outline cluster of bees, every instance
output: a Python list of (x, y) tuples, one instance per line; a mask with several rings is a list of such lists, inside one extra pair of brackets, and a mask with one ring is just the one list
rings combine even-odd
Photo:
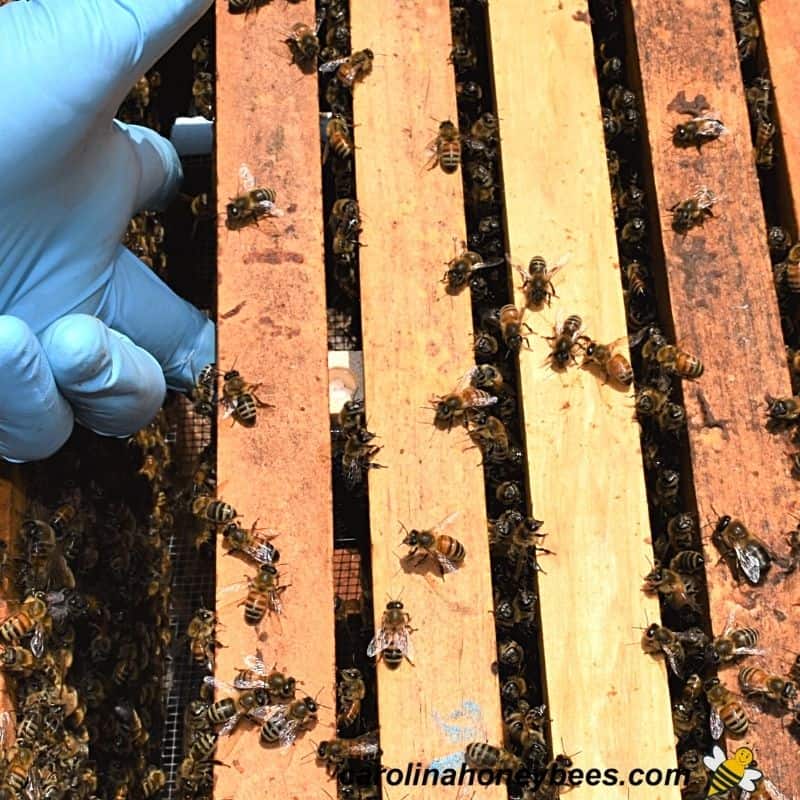
[(202, 37), (194, 46), (191, 53), (193, 77), (192, 86), (192, 111), (210, 120), (214, 120), (214, 98), (213, 55), (210, 42), (207, 37)]
[[(22, 599), (9, 602), (0, 629), (0, 669), (14, 685), (15, 711), (3, 714), (0, 792), (5, 797), (91, 798), (110, 797), (144, 800), (155, 796), (165, 784), (166, 776), (157, 765), (157, 741), (149, 734), (162, 723), (163, 676), (171, 640), (168, 621), (170, 565), (166, 542), (172, 520), (161, 504), (163, 473), (171, 461), (168, 431), (160, 418), (127, 443), (102, 441), (83, 430), (44, 468), (31, 464), (26, 473), (28, 494), (33, 500), (7, 555), (15, 567), (13, 576), (3, 575), (6, 590)], [(141, 478), (130, 479), (139, 462)]]
[(166, 277), (168, 266), (167, 256), (164, 249), (165, 229), (157, 212), (143, 211), (134, 216), (130, 221), (122, 240), (122, 244), (162, 278)]
[(160, 132), (160, 120), (156, 105), (156, 101), (162, 82), (162, 78), (159, 70), (153, 69), (139, 78), (123, 101), (115, 117), (126, 123), (145, 126)]

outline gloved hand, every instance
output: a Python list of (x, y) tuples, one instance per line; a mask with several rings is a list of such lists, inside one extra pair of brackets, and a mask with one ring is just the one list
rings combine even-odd
[(76, 421), (104, 435), (128, 436), (150, 421), (163, 403), (166, 386), (188, 392), (202, 367), (215, 360), (215, 327), (201, 312), (176, 295), (119, 242), (130, 218), (143, 209), (163, 210), (183, 177), (177, 153), (169, 142), (151, 130), (113, 120), (113, 115), (132, 85), (212, 4), (212, 0), (29, 0), (0, 7), (0, 376), (0, 457), (18, 462), (44, 458), (61, 448)]

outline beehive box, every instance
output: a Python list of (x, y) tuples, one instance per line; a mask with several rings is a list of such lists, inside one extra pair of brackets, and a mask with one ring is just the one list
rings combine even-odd
[[(287, 750), (263, 745), (256, 725), (244, 722), (218, 745), (214, 793), (217, 798), (335, 794), (336, 784), (312, 756), (314, 743), (336, 736), (335, 671), (364, 661), (364, 633), (338, 621), (332, 598), (362, 601), (377, 631), (387, 600), (400, 598), (411, 617), (414, 665), (376, 666), (377, 719), (383, 766), (413, 777), (384, 787), (387, 797), (502, 794), (506, 787), (413, 786), (414, 767), (458, 768), (468, 742), (504, 742), (501, 691), (510, 674), (496, 647), (518, 635), (492, 618), (500, 599), (516, 594), (487, 535), (487, 519), (497, 519), (496, 475), (458, 423), (448, 432), (433, 426), (435, 399), (448, 393), (476, 360), (472, 343), (484, 310), (500, 297), (524, 307), (517, 266), (540, 254), (558, 270), (551, 304), (526, 313), (529, 346), (498, 361), (514, 391), (525, 470), (513, 475), (521, 490), (520, 510), (543, 520), (549, 550), (524, 581), (537, 595), (536, 632), (527, 644), (530, 701), (547, 703), (549, 755), (566, 752), (582, 771), (618, 769), (618, 784), (573, 788), (579, 798), (678, 798), (680, 789), (665, 783), (677, 762), (671, 708), (681, 687), (664, 662), (641, 653), (642, 630), (660, 617), (658, 598), (641, 590), (667, 517), (682, 510), (696, 514), (708, 607), (696, 620), (710, 635), (722, 635), (733, 611), (736, 626), (758, 628), (763, 654), (720, 669), (719, 676), (736, 693), (738, 667), (756, 665), (785, 676), (800, 647), (797, 576), (784, 560), (797, 506), (787, 437), (766, 431), (764, 397), (793, 395), (784, 349), (792, 340), (793, 300), (776, 297), (766, 225), (782, 224), (795, 237), (791, 57), (795, 52), (789, 3), (768, 0), (760, 10), (761, 34), (742, 73), (739, 55), (749, 44), (726, 2), (644, 3), (496, 0), (451, 4), (467, 11), (477, 37), (475, 66), (454, 50), (451, 5), (445, 2), (381, 4), (350, 0), (351, 51), (373, 50), (373, 69), (352, 91), (355, 180), (361, 227), (351, 341), (364, 358), (360, 390), (384, 469), (369, 470), (366, 497), (351, 496), (340, 480), (341, 439), (331, 447), (329, 391), (330, 310), (339, 285), (331, 277), (330, 235), (326, 236), (334, 155), (325, 155), (317, 134), (330, 73), (299, 69), (283, 43), (295, 23), (316, 24), (312, 4), (269, 3), (244, 15), (216, 8), (219, 365), (236, 367), (269, 403), (254, 428), (218, 423), (218, 495), (237, 509), (245, 528), (256, 522), (280, 533), (283, 614), (256, 628), (245, 624), (240, 606), (244, 565), (217, 544), (217, 614), (221, 622), (214, 674), (227, 682), (254, 652), (303, 680), (302, 693), (319, 699), (318, 722)], [(593, 339), (607, 343), (654, 322), (656, 314), (663, 333), (700, 358), (706, 369), (696, 381), (674, 381), (672, 399), (686, 406), (686, 431), (659, 437), (681, 477), (679, 500), (648, 506), (662, 471), (652, 469), (653, 421), (635, 422), (634, 394), (591, 370), (552, 370), (547, 339), (558, 317), (579, 313)], [(462, 144), (466, 179), (426, 165), (439, 122), (465, 111), (464, 82), (474, 78), (484, 88), (483, 108), (499, 117), (499, 157), (493, 162), (496, 203), (476, 204), (468, 125)], [(727, 752), (747, 744), (764, 774), (787, 798), (800, 794), (796, 734), (782, 708), (756, 703), (744, 738), (728, 737)], [(477, 286), (449, 294), (440, 279), (449, 261), (487, 216), (500, 216), (502, 264), (487, 271), (490, 299), (482, 301)], [(779, 556), (759, 586), (735, 580), (710, 538), (721, 514), (739, 518)], [(403, 562), (402, 527), (424, 529), (458, 511), (453, 533), (467, 549), (464, 564), (446, 578)], [(768, 68), (775, 84), (776, 167), (757, 175), (744, 87)], [(274, 191), (283, 214), (235, 231), (224, 225), (225, 204), (241, 192), (241, 165)], [(675, 148), (670, 133), (699, 94), (727, 131), (701, 148)], [(602, 113), (615, 81), (637, 90), (641, 133), (628, 141)], [(647, 196), (645, 247), (625, 225), (633, 218), (607, 147), (620, 156), (623, 177), (636, 170)], [(718, 197), (706, 224), (682, 234), (673, 230), (671, 207), (689, 198), (700, 184)], [(631, 261), (647, 256), (647, 303), (632, 301)], [(649, 380), (637, 345), (633, 358), (639, 392)], [(614, 54), (625, 58), (614, 81), (603, 71)], [(359, 563), (360, 579), (345, 587), (346, 564)], [(652, 785), (636, 785), (632, 770), (652, 771)]]

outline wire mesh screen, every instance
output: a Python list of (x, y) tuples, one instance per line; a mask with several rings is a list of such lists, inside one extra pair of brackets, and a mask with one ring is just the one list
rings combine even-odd
[(344, 601), (350, 600), (359, 601), (362, 596), (361, 571), (361, 556), (358, 550), (352, 549), (335, 549), (334, 554), (334, 578), (335, 596)]

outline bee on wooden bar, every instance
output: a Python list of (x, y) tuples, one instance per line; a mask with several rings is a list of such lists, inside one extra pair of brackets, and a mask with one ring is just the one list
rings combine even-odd
[(504, 258), (485, 260), (480, 254), (465, 249), (448, 263), (448, 267), (441, 281), (446, 284), (448, 293), (453, 294), (462, 290), (470, 282), (471, 274), (478, 270), (495, 267), (504, 263)]
[(676, 147), (685, 148), (695, 146), (699, 152), (702, 145), (714, 140), (725, 134), (727, 130), (721, 121), (709, 116), (702, 115), (690, 118), (687, 122), (678, 123), (673, 130), (672, 141)]
[(699, 358), (673, 345), (665, 345), (658, 348), (655, 355), (656, 362), (666, 371), (677, 375), (682, 378), (694, 380), (700, 377), (704, 371), (704, 367)]
[(244, 617), (247, 624), (258, 625), (268, 611), (279, 615), (284, 613), (280, 596), (289, 587), (280, 583), (280, 577), (277, 569), (271, 564), (261, 564), (255, 578), (248, 578), (249, 584), (248, 594), (243, 602), (244, 607)]
[(234, 522), (230, 522), (222, 529), (222, 544), (229, 554), (243, 553), (259, 564), (276, 564), (280, 559), (280, 553), (271, 543), (271, 539), (275, 538), (278, 534), (265, 535), (256, 531), (257, 521), (248, 531)]
[(275, 191), (268, 188), (256, 187), (255, 180), (246, 164), (241, 164), (239, 171), (240, 184), (245, 193), (233, 198), (226, 208), (226, 226), (231, 230), (239, 230), (253, 223), (258, 224), (259, 220), (267, 216), (282, 216), (284, 212), (275, 205), (276, 195)]
[(328, 776), (337, 776), (347, 765), (349, 759), (373, 761), (379, 758), (382, 752), (379, 746), (377, 731), (370, 731), (353, 739), (346, 739), (336, 738), (320, 742), (317, 748), (316, 757), (324, 763)]
[(297, 680), (274, 667), (269, 672), (265, 666), (261, 652), (257, 650), (255, 655), (245, 656), (245, 668), (239, 670), (233, 681), (234, 689), (253, 689), (262, 687), (267, 689), (271, 704), (289, 703), (295, 698)]
[(389, 600), (383, 613), (380, 629), (370, 642), (367, 649), (367, 656), (382, 659), (390, 669), (397, 669), (405, 658), (413, 665), (414, 652), (410, 634), (415, 630), (411, 626), (411, 617), (404, 609), (403, 603), (398, 600)]
[(460, 518), (461, 513), (457, 511), (450, 514), (438, 523), (430, 528), (421, 530), (413, 529), (409, 531), (400, 523), (405, 535), (402, 544), (411, 548), (407, 556), (408, 559), (418, 558), (413, 566), (418, 566), (427, 560), (435, 561), (442, 576), (447, 572), (454, 572), (462, 565), (466, 555), (466, 551), (463, 545), (456, 539), (445, 533)]
[(267, 4), (270, 0), (228, 0), (228, 4), (229, 12), (234, 14), (243, 13), (246, 15), (250, 13), (250, 11), (259, 9)]
[(256, 424), (257, 414), (257, 408), (273, 408), (275, 407), (260, 400), (255, 393), (261, 384), (251, 384), (245, 381), (237, 370), (229, 370), (223, 375), (222, 404), (227, 409), (222, 419), (233, 418), (233, 425), (237, 422), (245, 427), (252, 427)]
[(518, 757), (503, 748), (494, 746), (484, 742), (474, 742), (467, 745), (465, 749), (465, 761), (471, 768), (482, 770), (490, 770), (496, 773), (508, 772), (512, 774), (524, 768), (524, 762)]
[(739, 685), (744, 696), (748, 698), (756, 698), (780, 704), (791, 710), (797, 704), (798, 692), (797, 684), (781, 676), (772, 674), (759, 667), (742, 667), (738, 675)]
[(677, 677), (682, 678), (686, 656), (684, 648), (675, 632), (666, 627), (653, 623), (643, 632), (641, 643), (644, 651), (651, 654), (663, 653), (670, 669)]
[(615, 347), (627, 337), (621, 337), (607, 345), (601, 344), (587, 337), (581, 337), (586, 344), (582, 345), (584, 352), (583, 366), (596, 365), (602, 372), (607, 380), (611, 379), (622, 385), (630, 385), (633, 381), (633, 370), (627, 358), (620, 353), (614, 353)]
[(475, 366), (471, 371), (471, 383), (474, 387), (488, 390), (499, 391), (505, 386), (503, 375), (496, 366), (489, 364), (484, 364)]
[(772, 555), (768, 548), (756, 536), (749, 532), (742, 522), (725, 515), (720, 518), (712, 535), (712, 541), (722, 554), (731, 567), (734, 575), (738, 580), (740, 571), (750, 584), (757, 585), (762, 580), (771, 567), (772, 561)]
[(520, 287), (524, 294), (527, 307), (534, 310), (540, 308), (545, 304), (549, 306), (553, 297), (557, 297), (552, 281), (553, 277), (565, 265), (565, 259), (561, 259), (552, 269), (548, 268), (544, 258), (540, 256), (534, 256), (529, 262), (527, 275), (520, 267), (516, 268), (523, 278), (523, 283)]
[(304, 23), (298, 22), (293, 25), (288, 36), (285, 41), (292, 55), (292, 63), (297, 65), (304, 69), (313, 63), (319, 53), (320, 45), (317, 35), (322, 21), (321, 16), (315, 30)]
[(345, 117), (341, 114), (333, 114), (326, 126), (326, 139), (323, 157), (323, 163), (327, 162), (328, 154), (332, 151), (337, 158), (342, 159), (350, 158), (353, 154), (354, 146), (349, 127)]
[(749, 727), (749, 720), (744, 708), (733, 693), (721, 684), (718, 678), (712, 678), (705, 681), (704, 688), (711, 710), (710, 725), (712, 737), (716, 740), (720, 739), (725, 730), (734, 738), (740, 738), (745, 735)]
[(477, 409), (481, 409), (497, 403), (499, 398), (491, 395), (486, 391), (472, 385), (473, 377), (481, 367), (474, 367), (462, 377), (451, 394), (434, 398), (435, 419), (434, 424), (441, 429), (450, 430), (455, 423), (461, 421), (466, 428), (473, 411)]
[(717, 199), (716, 195), (706, 187), (700, 187), (690, 199), (676, 203), (668, 210), (673, 213), (672, 226), (677, 233), (685, 235), (694, 227), (702, 226), (707, 218), (715, 216), (711, 210)]
[(214, 655), (214, 650), (218, 642), (215, 635), (216, 616), (214, 612), (204, 608), (199, 608), (187, 627), (187, 635), (189, 639), (189, 647), (192, 658), (196, 663), (205, 666), (209, 671), (213, 671)]
[(768, 422), (781, 423), (781, 424), (794, 423), (800, 418), (800, 397), (787, 397), (779, 398), (773, 397), (768, 394), (766, 396)]
[(319, 70), (324, 73), (336, 70), (336, 78), (342, 87), (352, 91), (355, 83), (362, 81), (371, 73), (373, 67), (374, 53), (369, 49), (363, 49), (343, 58), (321, 64)]
[(366, 695), (366, 688), (362, 674), (357, 668), (348, 668), (340, 671), (340, 680), (337, 686), (337, 695), (339, 702), (340, 711), (337, 717), (337, 726), (342, 729), (351, 727), (360, 716), (362, 702)]
[(297, 738), (298, 733), (309, 728), (316, 723), (318, 706), (315, 700), (309, 696), (300, 700), (296, 700), (287, 705), (269, 706), (257, 709), (251, 716), (263, 722), (260, 734), (261, 741), (268, 745), (280, 744), (284, 748), (291, 746)]
[(577, 363), (574, 354), (575, 348), (579, 346), (579, 339), (583, 329), (583, 323), (580, 316), (574, 314), (569, 316), (562, 322), (557, 321), (554, 327), (554, 336), (545, 338), (552, 343), (549, 359), (552, 369), (563, 370), (572, 362)]
[(461, 164), (461, 138), (457, 127), (448, 119), (439, 124), (439, 131), (436, 139), (429, 144), (427, 150), (432, 154), (426, 168), (433, 170), (438, 164), (445, 173), (455, 173)]

